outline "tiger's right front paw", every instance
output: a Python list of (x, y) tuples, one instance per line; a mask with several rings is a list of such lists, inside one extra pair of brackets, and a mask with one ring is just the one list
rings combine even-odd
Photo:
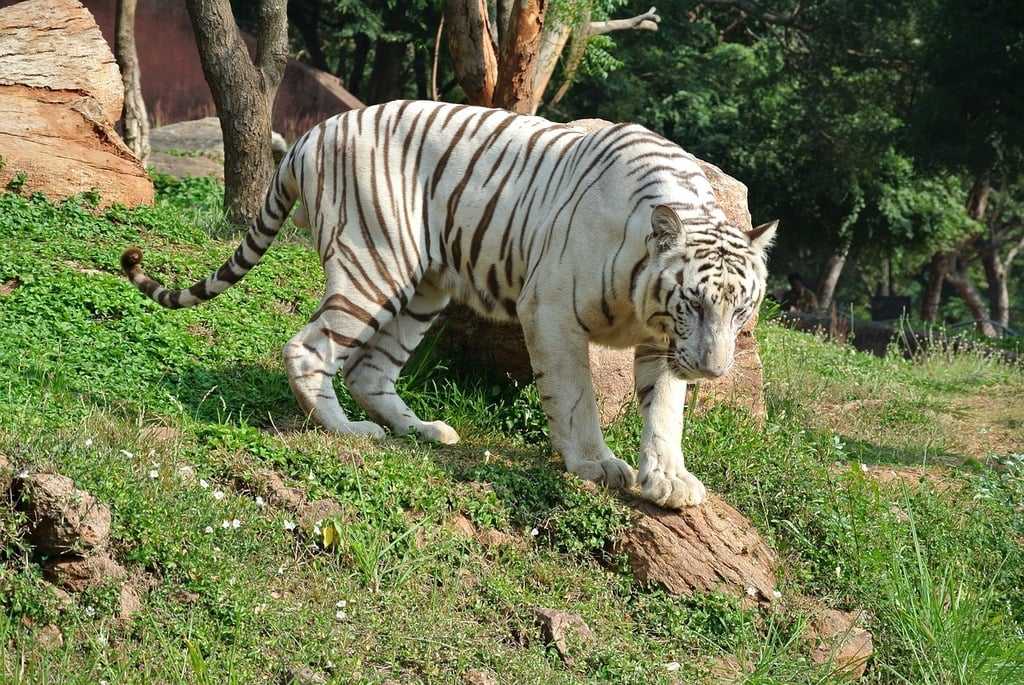
[(690, 473), (684, 470), (672, 476), (659, 468), (653, 469), (642, 478), (640, 482), (642, 498), (666, 508), (673, 509), (680, 509), (691, 506), (697, 506), (704, 502), (707, 496), (706, 489), (702, 482)]
[(636, 471), (628, 464), (615, 456), (607, 456), (601, 459), (581, 459), (566, 463), (567, 470), (586, 480), (592, 481), (613, 489), (628, 490), (634, 486), (636, 478)]

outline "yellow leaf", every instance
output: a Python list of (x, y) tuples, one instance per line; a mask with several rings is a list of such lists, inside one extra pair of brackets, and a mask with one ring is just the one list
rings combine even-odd
[(337, 545), (339, 541), (339, 535), (334, 523), (332, 522), (327, 522), (322, 527), (322, 539), (324, 548), (329, 548)]

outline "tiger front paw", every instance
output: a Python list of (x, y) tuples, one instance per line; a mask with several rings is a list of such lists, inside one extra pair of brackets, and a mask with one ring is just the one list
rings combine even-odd
[(665, 508), (676, 509), (700, 505), (707, 497), (706, 489), (702, 482), (690, 473), (684, 470), (674, 474), (669, 474), (659, 468), (654, 468), (640, 480), (641, 496), (645, 499)]
[(580, 459), (566, 462), (567, 469), (581, 478), (615, 489), (629, 490), (634, 486), (636, 478), (636, 471), (628, 464), (615, 456), (607, 456), (600, 459)]

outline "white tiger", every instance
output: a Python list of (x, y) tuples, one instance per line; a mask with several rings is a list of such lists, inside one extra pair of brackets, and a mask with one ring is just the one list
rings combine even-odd
[[(413, 432), (429, 440), (455, 444), (460, 437), (447, 423), (419, 419), (394, 391), (397, 376), (438, 313), (454, 298), (488, 317), (521, 322), (553, 443), (571, 473), (613, 487), (632, 488), (637, 472), (611, 452), (602, 438), (588, 364), (588, 340), (615, 347), (635, 346), (636, 391), (644, 421), (638, 480), (642, 497), (671, 508), (699, 504), (705, 497), (704, 485), (685, 468), (681, 440), (686, 381), (721, 376), (732, 366), (735, 336), (758, 307), (765, 292), (766, 252), (777, 230), (775, 221), (745, 233), (727, 222), (694, 158), (675, 144), (638, 125), (615, 125), (589, 133), (540, 118), (493, 109), (429, 102), (399, 101), (352, 111), (330, 118), (301, 137), (282, 161), (268, 189), (262, 211), (231, 258), (211, 275), (186, 290), (167, 290), (141, 272), (142, 251), (132, 248), (122, 256), (122, 266), (138, 289), (165, 307), (191, 307), (228, 289), (261, 259), (297, 199), (307, 220), (326, 275), (326, 293), (310, 322), (283, 347), (287, 375), (299, 405), (328, 431), (383, 437), (382, 423), (399, 435)], [(339, 370), (352, 396), (374, 421), (351, 421), (340, 408), (332, 381)]]

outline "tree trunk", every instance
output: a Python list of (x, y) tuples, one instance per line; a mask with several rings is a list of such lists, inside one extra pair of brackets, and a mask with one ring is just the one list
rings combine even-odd
[(1005, 328), (1009, 323), (1009, 307), (1010, 303), (1006, 265), (1002, 261), (998, 252), (998, 247), (994, 244), (990, 244), (982, 253), (982, 263), (985, 271), (988, 289), (988, 296), (992, 318)]
[[(534, 106), (534, 113), (540, 104), (559, 60), (573, 32), (573, 26), (566, 24), (546, 24), (541, 36), (536, 66), (533, 74), (532, 83)], [(580, 49), (585, 49), (586, 35), (578, 35), (573, 44), (573, 53)], [(589, 19), (589, 10), (586, 10), (585, 21)], [(582, 28), (580, 34), (586, 31)], [(576, 61), (570, 57), (570, 62)]]
[(239, 31), (228, 0), (186, 0), (205, 76), (211, 90), (221, 124), (225, 151), (225, 188), (224, 205), (228, 220), (234, 223), (247, 224), (254, 220), (260, 210), (264, 193), (273, 169), (271, 146), (271, 115), (274, 98), (286, 65), (288, 54), (286, 0), (262, 0), (257, 15), (257, 43), (255, 60), (250, 60), (248, 51)]
[(818, 299), (818, 305), (820, 310), (827, 310), (831, 305), (834, 294), (848, 255), (849, 249), (848, 244), (829, 257), (820, 281), (817, 295)]
[(148, 117), (141, 87), (141, 78), (135, 41), (135, 20), (137, 0), (118, 0), (116, 9), (115, 44), (115, 56), (120, 69), (124, 88), (124, 108), (123, 112), (124, 132), (124, 142), (141, 163), (145, 164), (150, 154)]
[(519, 113), (532, 113), (535, 109), (533, 79), (548, 0), (516, 0), (512, 13), (506, 38), (501, 47), (501, 58), (499, 63), (497, 83), (494, 94), (494, 105)]
[(938, 252), (933, 255), (928, 268), (928, 283), (921, 301), (921, 317), (923, 321), (935, 322), (938, 316), (938, 311), (941, 300), (942, 287), (949, 269), (949, 255), (944, 252)]
[(950, 269), (945, 278), (954, 286), (972, 314), (977, 324), (978, 331), (987, 337), (997, 337), (997, 331), (989, 319), (989, 314), (981, 297), (962, 264), (957, 267)]
[(403, 74), (405, 67), (405, 60), (408, 50), (408, 43), (392, 43), (381, 38), (376, 43), (373, 68), (366, 100), (367, 104), (376, 104), (397, 99), (402, 96)]
[(497, 59), (485, 0), (448, 0), (445, 5), (444, 16), (449, 48), (453, 63), (453, 68), (459, 83), (466, 95), (469, 105), (492, 106), (498, 67)]
[[(347, 90), (354, 95), (358, 97), (362, 97), (361, 88), (371, 44), (370, 38), (365, 33), (360, 33), (355, 35), (355, 50), (353, 56), (351, 69), (347, 85)], [(339, 60), (339, 63), (336, 75), (340, 75), (342, 65)]]

